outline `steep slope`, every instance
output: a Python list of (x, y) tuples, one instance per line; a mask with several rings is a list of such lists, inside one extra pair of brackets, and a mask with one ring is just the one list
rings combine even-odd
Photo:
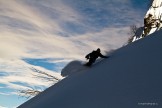
[(140, 108), (142, 105), (142, 108), (147, 108), (153, 106), (157, 108), (162, 108), (162, 84), (161, 86), (162, 78), (162, 35), (161, 37), (162, 31), (153, 33), (149, 36), (135, 42), (119, 49), (113, 53), (111, 57), (98, 64), (91, 68), (86, 71), (71, 75), (53, 86), (49, 88), (42, 93), (30, 100), (18, 107), (19, 108)]

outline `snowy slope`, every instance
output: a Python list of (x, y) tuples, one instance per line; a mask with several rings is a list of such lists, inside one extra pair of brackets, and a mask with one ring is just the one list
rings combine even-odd
[(126, 46), (115, 51), (109, 59), (106, 59), (102, 62), (89, 69), (85, 71), (79, 72), (68, 77), (51, 87), (46, 90), (42, 93), (35, 97), (18, 107), (19, 108), (151, 108), (153, 107), (158, 108), (162, 108), (162, 48), (162, 30), (151, 34), (151, 35)]

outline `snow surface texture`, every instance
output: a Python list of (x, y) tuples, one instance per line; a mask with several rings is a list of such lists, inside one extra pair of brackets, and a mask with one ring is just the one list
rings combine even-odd
[(144, 38), (134, 42), (117, 50), (112, 54), (110, 58), (104, 60), (86, 71), (76, 73), (64, 79), (58, 83), (54, 85), (35, 97), (18, 107), (19, 108), (162, 108), (162, 58), (162, 30), (154, 33)]

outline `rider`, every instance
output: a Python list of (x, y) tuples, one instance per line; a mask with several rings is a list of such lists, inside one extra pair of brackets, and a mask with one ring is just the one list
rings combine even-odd
[(95, 62), (98, 57), (104, 58), (108, 58), (108, 57), (101, 54), (101, 51), (99, 47), (96, 51), (92, 51), (92, 52), (85, 56), (85, 58), (89, 59), (89, 62), (85, 65), (90, 66)]

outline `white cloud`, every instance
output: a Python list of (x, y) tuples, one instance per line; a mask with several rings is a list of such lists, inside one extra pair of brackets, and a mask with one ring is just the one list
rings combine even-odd
[[(104, 29), (100, 32), (94, 33), (95, 34), (89, 33), (88, 33), (78, 37), (72, 37), (71, 39), (74, 41), (78, 41), (83, 44), (78, 45), (80, 46), (79, 47), (84, 53), (84, 54), (89, 51), (91, 50), (89, 49), (95, 49), (99, 47), (104, 50), (108, 51), (109, 50), (118, 48), (125, 44), (125, 43), (127, 40), (129, 36), (128, 35), (129, 27), (123, 27), (121, 28), (110, 28)], [(86, 46), (90, 46), (87, 49), (86, 48), (85, 50)], [(119, 39), (119, 35), (120, 33), (120, 37)]]
[[(129, 31), (129, 27), (126, 26), (121, 28), (120, 27), (116, 28), (110, 25), (97, 31), (90, 30), (96, 27), (89, 25), (85, 21), (87, 17), (84, 16), (80, 13), (73, 7), (59, 0), (51, 1), (41, 1), (27, 0), (29, 1), (21, 0), (7, 0), (9, 1), (0, 0), (0, 46), (0, 72), (4, 72), (7, 74), (0, 77), (0, 83), (5, 84), (8, 88), (16, 90), (20, 89), (24, 89), (28, 86), (49, 86), (49, 84), (44, 81), (33, 78), (33, 71), (28, 68), (34, 66), (30, 65), (22, 60), (24, 58), (51, 58), (48, 62), (57, 63), (66, 63), (73, 59), (77, 59), (84, 60), (84, 56), (92, 50), (100, 47), (104, 51), (115, 49), (121, 46), (126, 42), (128, 37), (127, 32)], [(65, 22), (71, 22), (80, 26), (81, 26), (88, 31), (83, 34), (72, 34), (63, 28)], [(130, 16), (129, 18), (130, 22), (140, 22), (139, 18), (140, 16), (134, 11), (128, 11), (122, 17), (121, 9), (115, 8), (115, 12), (119, 13), (120, 19), (124, 19)], [(61, 77), (58, 73), (50, 71), (41, 67), (36, 67), (36, 68), (50, 73), (56, 76)], [(108, 11), (114, 10), (114, 8), (108, 6)], [(67, 34), (71, 37), (66, 37), (59, 33)], [(135, 21), (132, 21), (131, 17), (135, 17)], [(61, 60), (55, 60), (55, 58), (61, 58)], [(90, 16), (88, 20), (93, 20)], [(115, 18), (115, 22), (119, 19)], [(125, 0), (121, 2), (128, 2)], [(123, 8), (127, 10), (127, 7)], [(44, 9), (47, 9), (46, 13)], [(118, 21), (117, 24), (121, 24)], [(14, 83), (18, 81), (20, 83)], [(75, 28), (71, 28), (72, 30)]]
[[(7, 75), (1, 76), (0, 81), (1, 84), (5, 84), (5, 87), (3, 88), (10, 88), (8, 89), (18, 90), (27, 89), (31, 87), (35, 87), (38, 86), (43, 87), (47, 87), (51, 85), (51, 82), (45, 81), (41, 80), (43, 79), (38, 79), (34, 77), (35, 73), (36, 72), (34, 72), (29, 68), (34, 67), (34, 66), (28, 64), (23, 61), (19, 60), (14, 60), (12, 61), (8, 60), (2, 61), (4, 60), (0, 60), (0, 64), (4, 64), (0, 66), (0, 72), (4, 72), (8, 74)], [(46, 72), (59, 78), (61, 78), (59, 73), (55, 73), (51, 71), (44, 69), (41, 67), (35, 66), (36, 69), (38, 69)]]
[(6, 108), (8, 107), (0, 106), (0, 108)]
[[(36, 7), (33, 7), (25, 4), (25, 2), (20, 2), (12, 1), (11, 3), (5, 2), (3, 0), (3, 4), (11, 10), (11, 8), (14, 12), (10, 12), (2, 13), (10, 17), (14, 17), (15, 18), (20, 19), (28, 23), (31, 23), (37, 31), (14, 30), (13, 29), (12, 27), (12, 31), (2, 32), (0, 36), (1, 41), (2, 41), (0, 45), (4, 47), (0, 48), (1, 55), (0, 56), (6, 58), (14, 57), (19, 58), (27, 57), (30, 58), (51, 58), (56, 57), (69, 59), (70, 58), (81, 58), (82, 54), (83, 54), (78, 47), (83, 47), (83, 49), (87, 48), (88, 50), (90, 49), (98, 46), (96, 40), (100, 39), (100, 35), (102, 35), (103, 30), (100, 30), (102, 31), (96, 33), (92, 32), (88, 32), (87, 34), (80, 35), (75, 38), (76, 41), (71, 41), (71, 39), (64, 37), (59, 36), (56, 32), (51, 33), (50, 30), (54, 30), (55, 29), (56, 31), (65, 32), (60, 27), (59, 23), (66, 21), (71, 21), (75, 23), (81, 23), (83, 22), (79, 19), (83, 19), (83, 16), (79, 15), (76, 11), (67, 5), (57, 0), (53, 2), (45, 2), (45, 4), (40, 4), (42, 5), (51, 8), (52, 11), (55, 11), (59, 13), (59, 19), (53, 19), (49, 18)], [(116, 28), (106, 28), (109, 32), (101, 37), (103, 38), (104, 36), (106, 40), (110, 40), (110, 38), (114, 38), (111, 36), (106, 34), (109, 34), (116, 35)], [(95, 35), (97, 34), (99, 36), (95, 36), (95, 38), (96, 39), (92, 39), (87, 42), (87, 40), (80, 40), (81, 35), (82, 36), (87, 35), (87, 37), (92, 34)], [(75, 42), (80, 42), (84, 44), (84, 46), (79, 45), (77, 44), (80, 44)], [(25, 34), (23, 34), (22, 31), (26, 33), (29, 33), (31, 35)], [(104, 44), (106, 43), (102, 42), (102, 46), (106, 45)], [(117, 43), (112, 40), (110, 41), (113, 43)], [(36, 2), (30, 1), (31, 4)], [(117, 36), (116, 38), (119, 38), (119, 34)], [(117, 45), (122, 43), (120, 43), (118, 41)], [(120, 40), (125, 41), (125, 40), (120, 39)], [(111, 46), (111, 43), (108, 44)], [(90, 36), (90, 37), (94, 37), (94, 36)], [(113, 31), (115, 32), (110, 32)]]
[(0, 14), (6, 16), (20, 20), (22, 20), (28, 23), (30, 23), (34, 25), (39, 28), (44, 28), (49, 27), (48, 22), (47, 24), (48, 19), (47, 21), (43, 21), (45, 20), (43, 19), (37, 14), (36, 14), (34, 10), (33, 10), (27, 5), (22, 4), (21, 1), (11, 0), (7, 1), (0, 1), (4, 7), (3, 10), (4, 8), (4, 13), (2, 13)]
[(10, 94), (2, 92), (0, 92), (0, 95), (10, 95)]

